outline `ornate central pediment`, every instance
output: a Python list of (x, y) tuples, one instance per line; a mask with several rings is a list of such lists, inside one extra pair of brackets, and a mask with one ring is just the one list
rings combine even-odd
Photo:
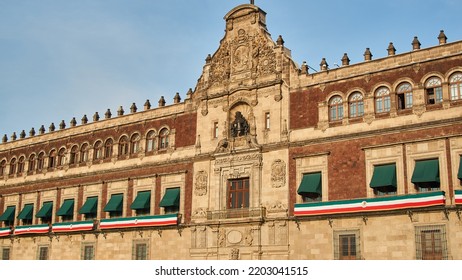
[(277, 72), (277, 64), (276, 45), (271, 38), (266, 28), (266, 13), (256, 6), (249, 4), (239, 6), (232, 10), (225, 16), (226, 24), (226, 33), (214, 55), (207, 58), (203, 74), (199, 82), (198, 88), (225, 87), (234, 84), (235, 86), (250, 85), (254, 84), (256, 79), (273, 74), (274, 76)]

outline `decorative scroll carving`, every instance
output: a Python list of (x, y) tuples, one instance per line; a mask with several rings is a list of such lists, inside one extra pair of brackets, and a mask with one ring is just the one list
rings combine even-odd
[(218, 234), (218, 246), (221, 247), (225, 247), (226, 243), (226, 233), (225, 229), (219, 229)]
[(247, 228), (245, 234), (244, 241), (246, 246), (252, 246), (253, 242), (253, 230), (249, 228)]
[(195, 195), (198, 196), (203, 196), (207, 194), (207, 189), (208, 175), (206, 171), (202, 170), (196, 173), (195, 180)]
[(193, 212), (192, 216), (195, 218), (205, 218), (207, 213), (206, 209), (202, 208), (198, 208)]
[(284, 161), (278, 159), (274, 161), (271, 167), (271, 177), (272, 187), (275, 188), (279, 188), (285, 186), (286, 180), (286, 165)]

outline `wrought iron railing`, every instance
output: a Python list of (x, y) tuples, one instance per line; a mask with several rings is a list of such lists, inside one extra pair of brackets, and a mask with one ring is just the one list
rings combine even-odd
[(262, 207), (257, 207), (259, 208), (238, 208), (221, 210), (213, 211), (207, 211), (207, 220), (233, 219), (240, 218), (264, 218), (266, 215), (266, 208)]

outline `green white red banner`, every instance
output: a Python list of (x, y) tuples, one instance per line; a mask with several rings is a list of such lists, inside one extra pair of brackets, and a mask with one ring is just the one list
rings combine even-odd
[(103, 219), (100, 222), (100, 229), (126, 228), (135, 227), (163, 226), (174, 225), (178, 224), (178, 214), (168, 214), (170, 215), (148, 216), (131, 217), (125, 218)]
[(55, 233), (67, 232), (84, 231), (92, 230), (94, 226), (94, 222), (92, 221), (83, 221), (79, 222), (74, 222), (56, 223), (52, 225), (52, 231)]
[(441, 205), (445, 205), (445, 194), (442, 190), (435, 192), (430, 192), (413, 194), (398, 196), (391, 196), (372, 198), (334, 201), (319, 202), (295, 204), (294, 211), (294, 216), (309, 216), (335, 214), (370, 212), (381, 211), (406, 209), (411, 208), (418, 208)]
[(48, 233), (50, 229), (50, 226), (47, 224), (42, 224), (38, 225), (33, 225), (19, 226), (15, 227), (14, 232), (15, 235), (28, 234), (35, 234)]

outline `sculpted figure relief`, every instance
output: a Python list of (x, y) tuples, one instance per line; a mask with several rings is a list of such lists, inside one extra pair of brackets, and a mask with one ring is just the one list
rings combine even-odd
[(231, 127), (231, 136), (234, 137), (244, 136), (248, 134), (249, 132), (249, 125), (247, 121), (242, 115), (242, 113), (238, 111), (235, 115), (235, 120), (232, 122)]

